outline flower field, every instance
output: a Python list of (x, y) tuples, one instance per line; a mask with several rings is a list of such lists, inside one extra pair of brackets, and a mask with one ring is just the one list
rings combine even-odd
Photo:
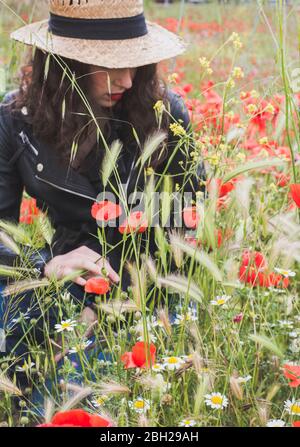
[[(131, 285), (125, 292), (107, 278), (90, 278), (84, 286), (86, 295), (94, 297), (88, 308), (62, 287), (72, 276), (59, 281), (38, 278), (28, 257), (50, 243), (54, 231), (46, 215), (38, 208), (35, 200), (24, 192), (19, 225), (0, 220), (0, 242), (19, 255), (22, 263), (12, 267), (0, 265), (0, 276), (8, 281), (2, 299), (9, 299), (16, 309), (14, 319), (8, 324), (11, 331), (17, 323), (22, 325), (28, 346), (27, 354), (18, 359), (12, 352), (0, 356), (0, 426), (41, 426), (194, 427), (226, 426), (243, 427), (295, 427), (300, 425), (300, 309), (299, 295), (300, 229), (300, 148), (299, 129), (300, 86), (299, 37), (300, 9), (297, 2), (256, 2), (237, 5), (216, 2), (193, 5), (178, 1), (167, 7), (147, 1), (148, 17), (170, 30), (180, 34), (189, 44), (186, 54), (159, 66), (161, 74), (171, 89), (182, 97), (188, 109), (192, 126), (187, 131), (180, 122), (171, 124), (171, 130), (186, 158), (186, 179), (204, 163), (207, 178), (201, 180), (193, 202), (182, 209), (183, 226), (170, 230), (165, 228), (175, 193), (182, 194), (185, 185), (176, 183), (167, 175), (158, 176), (147, 164), (148, 152), (159, 144), (152, 140), (144, 150), (143, 167), (147, 181), (145, 211), (130, 212), (118, 230), (133, 256), (127, 264), (125, 247), (123, 262), (130, 275)], [(28, 21), (36, 20), (45, 15), (43, 8), (37, 9), (35, 1), (0, 3), (0, 96), (16, 88), (22, 48), (9, 42), (9, 32)], [(98, 240), (109, 252), (103, 225), (120, 214), (117, 205), (99, 202), (91, 206), (91, 214), (99, 223)], [(149, 256), (150, 230), (153, 213), (150, 199), (151, 191), (164, 192), (158, 211), (160, 222), (154, 229), (157, 250), (154, 257)], [(29, 289), (34, 289), (36, 300), (22, 313), (16, 304)], [(152, 105), (158, 122), (167, 111), (161, 102)], [(47, 314), (51, 306), (57, 317), (53, 332), (49, 330)], [(42, 327), (46, 342), (42, 345), (36, 340), (37, 327)], [(108, 163), (104, 176), (108, 179), (114, 167)], [(37, 305), (40, 310), (40, 317), (31, 316)], [(19, 377), (26, 385), (20, 386)]]

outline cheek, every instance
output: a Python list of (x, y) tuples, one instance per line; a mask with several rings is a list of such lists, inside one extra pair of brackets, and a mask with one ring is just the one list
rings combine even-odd
[(108, 90), (109, 80), (108, 75), (105, 73), (97, 73), (92, 76), (91, 81), (92, 86), (99, 92), (104, 91), (106, 92)]

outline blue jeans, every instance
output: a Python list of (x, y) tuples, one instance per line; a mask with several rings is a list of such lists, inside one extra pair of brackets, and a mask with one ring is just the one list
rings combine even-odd
[[(67, 315), (62, 314), (64, 306), (57, 307), (55, 303), (65, 292), (69, 292), (72, 300), (78, 307), (78, 311), (93, 303), (95, 295), (85, 293), (84, 288), (72, 282), (66, 282), (61, 290), (51, 292), (49, 299), (49, 304), (45, 304), (43, 296), (46, 292), (42, 289), (31, 289), (16, 295), (3, 296), (2, 292), (9, 282), (6, 278), (0, 276), (0, 365), (8, 360), (10, 366), (7, 372), (11, 375), (16, 375), (18, 387), (24, 388), (29, 384), (26, 373), (18, 371), (18, 367), (22, 366), (30, 354), (30, 344), (44, 351), (49, 341), (53, 336), (56, 324), (67, 318)], [(68, 354), (68, 359), (75, 366), (76, 374), (71, 378), (72, 382), (80, 383), (81, 362), (77, 353)], [(83, 353), (87, 358), (91, 357), (106, 360), (110, 359), (103, 354), (103, 346), (96, 342), (93, 348)], [(12, 266), (15, 256), (8, 248), (0, 244), (0, 262)], [(31, 264), (36, 265), (44, 262), (49, 253), (43, 248), (35, 254)], [(53, 385), (49, 378), (42, 387), (51, 390)], [(64, 357), (56, 365), (57, 373), (64, 362)], [(35, 399), (41, 402), (42, 396), (37, 394), (39, 390), (35, 389)], [(59, 381), (60, 377), (59, 372), (55, 377)], [(88, 377), (93, 380), (92, 372)], [(93, 337), (89, 341), (94, 342)], [(5, 337), (5, 343), (2, 342)]]
[[(3, 297), (1, 292), (6, 285), (6, 281), (2, 280), (0, 283), (0, 329), (4, 330), (5, 336), (5, 351), (0, 353), (0, 365), (2, 360), (6, 362), (6, 357), (13, 355), (16, 359), (8, 372), (11, 376), (16, 374), (17, 384), (21, 389), (26, 388), (29, 384), (26, 373), (17, 371), (18, 366), (22, 366), (30, 354), (30, 341), (34, 339), (34, 345), (40, 347), (43, 351), (53, 334), (55, 324), (60, 323), (66, 316), (59, 314), (58, 308), (55, 305), (55, 301), (58, 297), (56, 293), (50, 295), (53, 302), (46, 311), (39, 303), (38, 292), (32, 289), (14, 296)], [(40, 416), (43, 416), (44, 400), (45, 395), (52, 395), (58, 389), (57, 385), (62, 377), (59, 371), (64, 364), (65, 358), (63, 357), (56, 364), (55, 380), (47, 378), (41, 386), (35, 386), (30, 401), (32, 406), (32, 410)], [(79, 305), (79, 309), (92, 304), (94, 300), (94, 295), (88, 295), (84, 293), (84, 288), (72, 282), (67, 282), (63, 289), (59, 291), (60, 296), (67, 290), (70, 294), (73, 302)], [(83, 379), (81, 359), (78, 353), (69, 354), (66, 356), (74, 369), (74, 373), (70, 373), (68, 377), (69, 382), (81, 384)], [(99, 360), (111, 360), (110, 356), (103, 353), (103, 347), (97, 341), (94, 346), (95, 336), (88, 339), (94, 347), (85, 351), (84, 355), (90, 362), (92, 358)], [(89, 380), (95, 380), (93, 372), (89, 369)], [(36, 320), (34, 325), (30, 324), (32, 319)], [(26, 327), (30, 327), (30, 332)]]
[[(5, 357), (12, 354), (17, 357), (10, 372), (16, 375), (18, 385), (23, 389), (29, 385), (27, 375), (23, 372), (16, 372), (16, 367), (24, 364), (24, 359), (27, 363), (31, 344), (39, 347), (44, 351), (55, 330), (54, 325), (68, 317), (61, 314), (59, 308), (54, 304), (59, 298), (57, 292), (51, 293), (50, 306), (43, 306), (42, 302), (44, 298), (40, 298), (39, 294), (43, 297), (46, 292), (42, 289), (32, 289), (14, 296), (3, 297), (1, 293), (3, 289), (7, 284), (7, 280), (0, 277), (0, 328), (4, 329), (6, 338), (6, 348), (5, 352), (0, 352), (0, 363), (6, 361)], [(42, 386), (36, 386), (30, 399), (39, 415), (43, 413), (43, 401), (46, 394), (53, 395), (57, 389), (57, 384), (62, 377), (59, 371), (64, 364), (65, 358), (62, 358), (55, 366), (55, 382), (48, 378)], [(84, 288), (72, 282), (68, 282), (58, 292), (60, 296), (67, 290), (70, 294), (73, 302), (79, 306), (79, 310), (87, 306), (91, 306), (94, 301), (94, 295), (85, 293)], [(88, 364), (92, 365), (93, 360), (111, 360), (110, 354), (104, 354), (103, 349), (106, 343), (100, 343), (92, 337), (88, 340), (95, 343), (91, 349), (85, 350), (84, 354), (88, 360)], [(71, 354), (67, 355), (69, 361), (73, 364), (75, 373), (68, 376), (68, 380), (72, 382), (81, 383), (83, 379), (81, 359), (77, 353)], [(88, 366), (89, 381), (94, 379), (93, 371)], [(173, 314), (169, 316), (173, 319), (175, 315)], [(36, 324), (31, 324), (34, 319)], [(106, 371), (104, 366), (103, 374)], [(30, 327), (30, 332), (26, 327)], [(34, 339), (34, 343), (30, 342)]]

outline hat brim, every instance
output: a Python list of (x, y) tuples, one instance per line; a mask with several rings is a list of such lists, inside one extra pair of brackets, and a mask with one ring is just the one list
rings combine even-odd
[(57, 55), (82, 62), (88, 64), (96, 65), (108, 68), (128, 68), (141, 66), (159, 62), (182, 54), (186, 49), (186, 44), (180, 37), (158, 25), (154, 23), (147, 21), (148, 34), (141, 37), (123, 40), (92, 40), (61, 37), (48, 32), (48, 20), (43, 20), (25, 26), (13, 32), (10, 37), (15, 40), (38, 48)]

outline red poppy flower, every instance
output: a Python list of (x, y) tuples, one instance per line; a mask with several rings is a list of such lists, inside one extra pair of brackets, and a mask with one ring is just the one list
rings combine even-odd
[[(148, 343), (142, 342), (137, 342), (133, 347), (131, 352), (125, 352), (121, 357), (121, 361), (123, 362), (126, 369), (131, 368), (142, 368), (149, 367), (150, 362), (149, 361), (150, 359), (152, 366), (155, 362), (155, 358), (156, 348), (153, 344), (148, 345)], [(148, 363), (146, 356), (148, 352), (148, 357)]]
[(281, 173), (275, 172), (274, 175), (277, 181), (277, 185), (281, 187), (283, 187), (287, 186), (290, 180), (290, 175), (284, 174), (286, 173)]
[(254, 285), (256, 282), (258, 274), (254, 267), (250, 267), (243, 265), (240, 267), (239, 276), (240, 281), (250, 284)]
[(191, 84), (184, 84), (186, 85), (182, 85), (184, 86), (182, 87), (185, 92), (188, 93), (192, 91), (193, 87), (193, 85)]
[(300, 208), (300, 184), (291, 184), (290, 187), (290, 189), (292, 197), (298, 208)]
[(281, 287), (286, 288), (288, 287), (290, 282), (288, 277), (284, 277), (281, 275), (277, 273), (271, 272), (268, 276), (268, 280), (270, 283), (271, 284), (267, 287), (273, 286), (271, 287)]
[(187, 228), (196, 229), (199, 224), (200, 220), (200, 217), (197, 211), (196, 206), (190, 206), (192, 207), (187, 207), (183, 209), (183, 217), (184, 223)]
[(283, 364), (284, 370), (284, 375), (286, 378), (291, 380), (292, 381), (287, 384), (291, 387), (298, 387), (300, 384), (300, 366), (285, 364), (284, 366)]
[(146, 231), (148, 227), (148, 222), (145, 215), (142, 211), (136, 211), (131, 213), (129, 217), (123, 221), (123, 222), (119, 227), (119, 232), (122, 234), (129, 234), (136, 231), (136, 232), (141, 233)]
[[(196, 241), (198, 240), (194, 237), (187, 234), (184, 238), (186, 242), (190, 244), (195, 247), (200, 247), (205, 244), (200, 240)], [(215, 229), (215, 236), (217, 244), (217, 247), (220, 248), (222, 244), (223, 240), (223, 234), (221, 229)], [(228, 231), (226, 235), (227, 236), (231, 236), (231, 233)], [(211, 250), (214, 248), (210, 247), (208, 248)]]
[[(227, 194), (233, 190), (235, 186), (234, 183), (235, 183), (237, 179), (233, 179), (227, 182), (223, 183), (220, 178), (215, 178), (214, 180), (218, 189), (218, 197), (221, 198), (225, 197)], [(207, 188), (210, 193), (211, 188), (212, 190), (211, 182), (210, 180), (207, 184)]]
[(22, 223), (28, 224), (32, 224), (35, 218), (40, 212), (39, 208), (36, 205), (36, 199), (32, 198), (26, 199), (28, 198), (23, 198), (21, 204), (20, 211), (20, 215), (19, 222)]
[(110, 289), (109, 283), (108, 280), (102, 277), (94, 277), (89, 279), (88, 279), (85, 285), (85, 292), (92, 293), (94, 293), (98, 295), (102, 295), (107, 293)]
[(96, 414), (91, 414), (81, 409), (75, 409), (63, 412), (59, 412), (54, 415), (50, 423), (41, 424), (36, 427), (111, 427), (112, 425), (111, 421)]
[(300, 420), (298, 421), (294, 421), (293, 423), (293, 427), (300, 427)]
[(120, 205), (107, 200), (106, 200), (99, 202), (95, 202), (92, 207), (91, 210), (92, 217), (93, 217), (99, 221), (106, 222), (110, 220), (113, 220), (119, 217), (122, 213), (122, 209)]
[(266, 259), (262, 253), (255, 251), (254, 252), (247, 250), (245, 250), (242, 255), (242, 265), (245, 266), (253, 266), (260, 270), (264, 269), (267, 267), (267, 263)]

